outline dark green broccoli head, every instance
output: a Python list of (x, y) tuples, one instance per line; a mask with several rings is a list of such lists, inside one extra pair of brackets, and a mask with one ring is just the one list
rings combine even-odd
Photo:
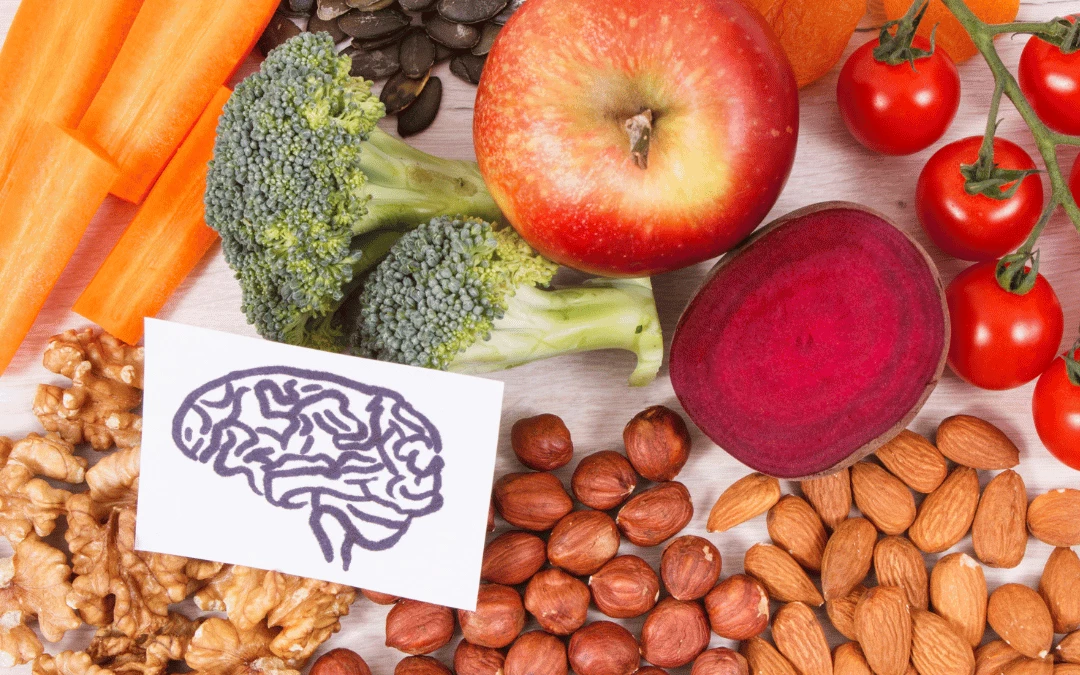
[(456, 219), (442, 216), (404, 235), (366, 281), (358, 300), (361, 311), (353, 344), (360, 355), (406, 364), (446, 370), (455, 358), (473, 344), (488, 338), (496, 321), (504, 316), (510, 300), (521, 286), (532, 287), (549, 283), (557, 268), (555, 264), (539, 256), (510, 228), (495, 230), (491, 224), (479, 219)]
[(364, 216), (369, 196), (361, 163), (361, 146), (385, 112), (383, 104), (370, 93), (370, 82), (350, 77), (350, 58), (337, 56), (328, 33), (304, 33), (272, 51), (259, 71), (238, 84), (220, 119), (214, 157), (209, 166), (205, 199), (207, 223), (222, 236), (224, 253), (244, 288), (244, 312), (264, 336), (277, 340), (318, 345), (330, 337), (311, 334), (310, 317), (331, 313), (340, 301), (359, 254), (352, 249), (355, 224)]

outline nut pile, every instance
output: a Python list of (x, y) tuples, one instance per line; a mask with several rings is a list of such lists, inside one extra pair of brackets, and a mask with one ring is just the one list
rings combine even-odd
[[(658, 405), (639, 413), (624, 428), (625, 455), (606, 450), (582, 457), (573, 473), (570, 493), (552, 472), (568, 464), (575, 455), (571, 435), (562, 420), (555, 415), (540, 415), (518, 421), (510, 432), (513, 449), (521, 463), (534, 471), (505, 474), (496, 481), (493, 492), (494, 509), (514, 529), (494, 537), (485, 548), (477, 611), (458, 611), (410, 600), (397, 600), (386, 618), (386, 644), (410, 655), (399, 663), (394, 675), (446, 675), (450, 669), (427, 655), (450, 642), (458, 625), (463, 637), (454, 654), (453, 673), (466, 675), (564, 675), (571, 669), (579, 675), (643, 675), (693, 663), (694, 675), (720, 675), (747, 671), (746, 658), (727, 648), (708, 649), (711, 627), (746, 639), (762, 631), (768, 624), (768, 597), (760, 581), (740, 574), (721, 581), (721, 553), (706, 539), (689, 535), (673, 538), (692, 520), (693, 508), (687, 488), (675, 480), (690, 455), (690, 435), (680, 415)], [(650, 547), (666, 543), (658, 572), (639, 556), (618, 554), (623, 538), (639, 546)], [(613, 620), (646, 616), (638, 637), (615, 621), (587, 621), (590, 605)], [(524, 631), (530, 615), (540, 629)], [(641, 669), (642, 658), (655, 667)]]
[[(713, 611), (724, 583), (709, 593), (713, 629), (722, 636), (744, 641), (740, 649), (752, 673), (815, 675), (874, 673), (878, 675), (1019, 675), (1029, 673), (1064, 675), (1080, 672), (1080, 559), (1069, 547), (1080, 545), (1080, 490), (1060, 489), (1042, 494), (1029, 503), (1023, 479), (1013, 469), (1019, 462), (1019, 450), (998, 428), (976, 417), (957, 416), (944, 420), (937, 431), (936, 444), (908, 430), (877, 452), (879, 464), (866, 460), (833, 475), (801, 482), (802, 496), (782, 496), (779, 482), (756, 473), (738, 480), (723, 493), (710, 514), (708, 530), (719, 532), (766, 513), (771, 543), (756, 544), (745, 553), (744, 567), (749, 579), (763, 586), (758, 595), (724, 594), (732, 600), (724, 610)], [(1038, 589), (1009, 582), (989, 592), (982, 567), (1014, 568), (1025, 558), (1029, 534), (1056, 548), (1045, 566)], [(768, 611), (768, 598), (784, 603), (772, 617), (772, 643), (759, 636), (767, 626), (768, 616), (740, 633), (715, 619), (726, 616), (739, 629), (752, 623), (733, 619), (760, 598), (762, 611)], [(814, 608), (823, 606), (831, 625), (849, 641), (831, 651)], [(971, 533), (974, 556), (955, 551), (935, 560), (928, 569), (926, 555), (942, 554)], [(979, 471), (999, 471), (981, 491)], [(988, 625), (999, 638), (982, 645)], [(1055, 648), (1055, 633), (1064, 635)], [(861, 515), (851, 515), (853, 502)], [(926, 496), (916, 505), (915, 493)]]
[[(0, 668), (32, 662), (34, 675), (159, 675), (177, 661), (208, 675), (296, 675), (315, 650), (336, 631), (357, 594), (353, 588), (288, 575), (134, 550), (134, 536), (139, 470), (141, 419), (134, 411), (141, 403), (143, 352), (109, 336), (87, 331), (68, 331), (50, 339), (44, 358), (46, 368), (73, 381), (69, 388), (40, 385), (32, 408), (48, 434), (34, 434), (14, 442), (0, 437), (0, 531), (15, 549), (13, 557), (0, 560)], [(42, 636), (53, 643), (85, 623), (98, 628), (85, 651), (44, 654), (42, 644), (30, 625), (35, 619)], [(192, 620), (169, 610), (170, 606), (192, 596), (202, 610), (226, 612), (227, 617)], [(92, 467), (75, 453), (75, 445), (85, 443), (106, 454)], [(62, 516), (67, 524), (63, 533), (68, 553), (41, 540), (55, 532)], [(53, 488), (45, 479), (66, 485)]]
[(398, 115), (398, 134), (405, 137), (421, 132), (433, 122), (442, 102), (442, 81), (430, 73), (434, 65), (449, 60), (451, 73), (469, 83), (477, 85), (487, 56), (501, 28), (525, 0), (281, 0), (281, 5), (258, 43), (263, 54), (303, 31), (329, 33), (353, 61), (352, 75), (376, 81), (386, 80), (381, 96), (389, 115)]

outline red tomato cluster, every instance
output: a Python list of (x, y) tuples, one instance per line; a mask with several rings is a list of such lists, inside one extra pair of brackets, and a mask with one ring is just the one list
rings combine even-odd
[[(930, 157), (918, 178), (915, 203), (918, 219), (931, 240), (946, 254), (976, 263), (957, 276), (945, 291), (951, 316), (951, 340), (948, 362), (956, 375), (983, 389), (1000, 390), (1015, 388), (1039, 378), (1032, 401), (1035, 424), (1041, 440), (1058, 459), (1080, 470), (1080, 342), (1071, 353), (1058, 357), (1064, 330), (1063, 309), (1050, 283), (1040, 274), (1031, 290), (1022, 294), (1008, 292), (997, 281), (998, 260), (1024, 245), (1043, 211), (1044, 190), (1038, 174), (1000, 174), (1001, 170), (1023, 171), (1037, 168), (1031, 156), (1014, 142), (994, 138), (992, 164), (988, 160), (977, 170), (983, 138), (971, 136), (942, 146)], [(950, 57), (918, 36), (911, 45), (915, 63), (890, 64), (874, 55), (880, 41), (875, 39), (855, 51), (841, 70), (837, 87), (840, 114), (851, 134), (866, 148), (887, 155), (912, 154), (935, 144), (950, 126), (959, 105), (960, 78)], [(1023, 93), (1044, 125), (1059, 133), (1080, 135), (1080, 52), (1071, 53), (1033, 36), (1022, 51), (1018, 79)], [(1075, 160), (1068, 182), (1074, 197), (1080, 199), (1080, 158)], [(992, 185), (983, 192), (969, 193), (966, 188), (977, 182)], [(896, 54), (895, 43), (878, 54)]]

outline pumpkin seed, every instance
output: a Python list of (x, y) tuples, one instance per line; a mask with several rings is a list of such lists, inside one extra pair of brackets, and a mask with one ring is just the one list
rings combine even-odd
[(288, 17), (277, 12), (271, 19), (267, 27), (260, 38), (257, 44), (258, 49), (263, 55), (267, 55), (271, 50), (302, 32), (300, 28)]
[(418, 79), (409, 78), (402, 72), (398, 72), (386, 82), (380, 94), (380, 99), (385, 105), (387, 115), (394, 115), (403, 110), (415, 101), (422, 91), (429, 80), (429, 73)]
[(409, 17), (395, 8), (386, 8), (374, 11), (351, 11), (338, 19), (338, 25), (347, 35), (364, 40), (368, 40), (386, 36), (408, 26), (411, 21)]
[(435, 62), (440, 63), (449, 59), (456, 53), (455, 50), (436, 42), (435, 45)]
[(440, 15), (450, 21), (469, 24), (482, 22), (490, 19), (499, 14), (508, 4), (508, 0), (438, 0), (437, 9)]
[(501, 25), (493, 23), (487, 23), (482, 28), (480, 38), (477, 44), (472, 48), (471, 53), (477, 56), (483, 56), (489, 53), (502, 27)]
[(507, 6), (496, 16), (492, 20), (495, 24), (504, 25), (515, 12), (524, 4), (525, 0), (509, 0)]
[(400, 4), (405, 11), (422, 12), (427, 10), (435, 5), (436, 0), (399, 0)]
[(408, 27), (404, 27), (399, 30), (382, 37), (367, 40), (353, 39), (351, 44), (360, 49), (368, 51), (376, 49), (380, 49), (389, 45), (396, 45), (400, 40), (408, 31)]
[(479, 41), (480, 33), (479, 29), (471, 25), (452, 22), (436, 13), (425, 18), (424, 26), (427, 33), (433, 40), (453, 49), (470, 49)]
[(398, 114), (397, 127), (400, 136), (407, 137), (414, 135), (428, 128), (436, 117), (440, 107), (442, 95), (442, 84), (440, 78), (432, 76), (414, 102)]
[(370, 80), (381, 80), (389, 77), (398, 72), (400, 65), (397, 45), (390, 45), (379, 49), (369, 50), (363, 50), (353, 47), (347, 48), (343, 53), (351, 57), (352, 61), (351, 76), (360, 77)]
[(314, 0), (280, 0), (279, 6), (277, 12), (290, 17), (299, 18), (310, 16), (314, 8), (315, 4)]
[(307, 27), (307, 31), (312, 33), (325, 32), (330, 35), (335, 44), (343, 41), (348, 37), (339, 27), (336, 19), (328, 20), (323, 20), (316, 15), (310, 18)]
[(355, 9), (362, 11), (374, 11), (388, 7), (393, 4), (396, 0), (346, 0), (346, 4)]
[(451, 73), (463, 80), (472, 84), (479, 84), (480, 78), (487, 57), (470, 54), (461, 54), (456, 56), (451, 60), (450, 67)]
[(409, 31), (400, 44), (400, 64), (403, 71), (408, 77), (419, 78), (432, 67), (435, 61), (435, 45), (422, 29), (415, 29)]
[(343, 15), (351, 9), (344, 0), (318, 0), (316, 15), (324, 21), (332, 20)]

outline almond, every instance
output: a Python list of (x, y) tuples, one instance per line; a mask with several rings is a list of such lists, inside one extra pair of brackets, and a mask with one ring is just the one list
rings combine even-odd
[(747, 550), (744, 559), (744, 571), (762, 582), (772, 598), (781, 602), (804, 602), (812, 606), (819, 606), (824, 603), (824, 599), (812, 581), (791, 555), (771, 544), (757, 543)]
[(879, 584), (885, 586), (896, 586), (904, 589), (909, 603), (912, 607), (927, 609), (929, 602), (928, 586), (929, 582), (925, 561), (922, 554), (906, 537), (890, 536), (880, 540), (875, 547), (873, 561), (876, 578)]
[(1015, 661), (1026, 658), (1002, 640), (995, 640), (978, 648), (975, 653), (976, 665), (975, 675), (1000, 675), (1008, 665)]
[(1025, 656), (1040, 659), (1048, 654), (1052, 646), (1054, 634), (1052, 619), (1049, 610), (1040, 595), (1030, 588), (1019, 584), (1009, 583), (999, 587), (990, 595), (987, 613), (988, 622), (995, 632), (1012, 647)]
[(708, 532), (722, 532), (765, 513), (779, 501), (781, 494), (780, 483), (774, 478), (758, 473), (754, 473), (740, 479), (728, 487), (718, 498), (709, 515), (706, 528)]
[(1002, 671), (1002, 675), (1053, 675), (1054, 671), (1054, 663), (1052, 658), (1048, 657), (1041, 659), (1033, 659), (1025, 657), (1021, 658), (1007, 665)]
[(984, 635), (986, 626), (988, 594), (986, 580), (982, 569), (976, 561), (965, 553), (954, 553), (939, 560), (931, 573), (930, 582), (931, 599), (935, 612), (950, 622), (956, 631), (974, 647), (980, 644)]
[(830, 529), (834, 529), (849, 516), (852, 505), (852, 498), (850, 476), (849, 469), (845, 469), (827, 476), (801, 481), (800, 486), (805, 497), (818, 513), (825, 525)]
[(913, 609), (912, 614), (913, 633), (912, 646), (912, 662), (920, 675), (972, 675), (975, 667), (974, 654), (968, 642), (958, 634), (946, 620), (926, 610)]
[(1055, 633), (1070, 633), (1080, 628), (1080, 557), (1070, 549), (1058, 548), (1053, 551), (1044, 567), (1039, 587), (1039, 591), (1047, 605), (1053, 620)]
[(837, 647), (833, 652), (834, 675), (874, 675), (858, 643), (854, 642), (847, 642)]
[(785, 656), (801, 675), (833, 675), (833, 667), (831, 653), (822, 628), (810, 607), (800, 602), (791, 602), (778, 610), (774, 619), (772, 633), (777, 649)]
[(1037, 497), (1030, 503), (1027, 513), (1028, 528), (1034, 537), (1054, 547), (1070, 547), (1080, 545), (1080, 490), (1065, 488), (1050, 491)]
[(787, 658), (780, 654), (772, 644), (760, 637), (754, 637), (741, 643), (739, 652), (747, 659), (752, 675), (799, 675)]
[(912, 493), (903, 482), (878, 465), (863, 461), (851, 466), (851, 480), (855, 504), (863, 514), (867, 518), (882, 532), (889, 535), (897, 535), (907, 530), (916, 517), (916, 507)]
[(877, 541), (877, 531), (869, 521), (863, 518), (849, 518), (838, 526), (826, 545), (823, 557), (821, 579), (824, 598), (828, 600), (843, 597), (866, 578), (871, 566), (874, 548)]
[(879, 586), (868, 591), (858, 603), (855, 612), (855, 631), (867, 662), (876, 675), (904, 675), (908, 668), (912, 635), (911, 617), (905, 590), (894, 586)]
[(1019, 451), (1016, 445), (999, 429), (989, 422), (976, 417), (965, 415), (958, 415), (943, 420), (937, 430), (936, 444), (939, 451), (946, 457), (956, 463), (970, 468), (986, 470), (1001, 470), (1016, 467), (1019, 462)]
[(945, 478), (948, 472), (947, 462), (944, 457), (931, 442), (922, 436), (908, 430), (903, 430), (897, 437), (877, 450), (876, 456), (888, 470), (913, 490), (927, 495), (938, 487)]
[(865, 595), (868, 589), (860, 584), (844, 597), (831, 600), (826, 603), (826, 612), (833, 627), (842, 635), (850, 640), (857, 640), (854, 622), (854, 616), (858, 601)]
[(972, 541), (976, 556), (986, 565), (997, 568), (1013, 568), (1019, 565), (1025, 555), (1028, 538), (1026, 527), (1027, 501), (1026, 487), (1021, 476), (1010, 468), (992, 479), (984, 489), (972, 526)]
[(1080, 632), (1073, 632), (1063, 638), (1056, 648), (1055, 652), (1057, 657), (1061, 660), (1070, 663), (1080, 664)]
[(939, 488), (926, 497), (919, 509), (919, 513), (908, 533), (909, 538), (921, 550), (928, 553), (942, 552), (959, 542), (969, 532), (979, 501), (979, 480), (976, 470), (961, 465), (954, 470)]
[(784, 497), (768, 511), (767, 526), (770, 536), (775, 544), (788, 551), (803, 568), (817, 573), (821, 568), (821, 560), (828, 536), (824, 524), (812, 506), (800, 497), (789, 495)]

